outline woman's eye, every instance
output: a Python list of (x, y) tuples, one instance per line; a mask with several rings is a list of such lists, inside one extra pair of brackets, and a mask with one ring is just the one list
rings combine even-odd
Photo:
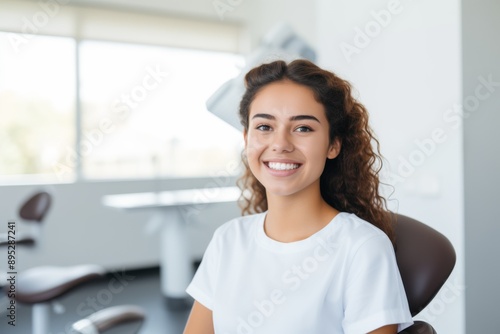
[(306, 126), (301, 126), (295, 129), (297, 130), (295, 131), (300, 132), (309, 132), (313, 131), (310, 127)]
[(264, 131), (270, 131), (271, 129), (272, 128), (268, 125), (260, 125), (256, 127), (257, 130)]

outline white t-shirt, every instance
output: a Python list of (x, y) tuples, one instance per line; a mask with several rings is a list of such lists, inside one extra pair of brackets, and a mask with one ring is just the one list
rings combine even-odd
[(196, 300), (212, 311), (215, 334), (283, 334), (288, 333), (321, 334), (355, 334), (366, 333), (389, 324), (399, 324), (398, 332), (412, 324), (412, 319), (391, 242), (381, 230), (352, 214), (340, 213), (325, 227), (307, 239), (288, 243), (279, 242), (268, 237), (264, 231), (265, 213), (232, 219), (217, 229), (205, 253), (201, 264), (186, 291)]

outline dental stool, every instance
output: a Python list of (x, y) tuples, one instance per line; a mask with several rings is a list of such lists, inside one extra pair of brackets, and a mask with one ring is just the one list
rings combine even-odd
[(72, 327), (72, 334), (110, 334), (114, 333), (119, 334), (136, 334), (142, 325), (145, 318), (145, 311), (140, 307), (132, 305), (121, 305), (111, 307), (98, 311), (87, 317), (74, 323)]
[[(67, 267), (45, 266), (32, 268), (19, 273), (16, 278), (15, 291), (15, 296), (12, 298), (21, 303), (32, 305), (32, 334), (45, 334), (49, 333), (49, 326), (51, 302), (74, 288), (92, 280), (103, 277), (106, 272), (101, 266), (93, 265), (78, 265)], [(10, 284), (3, 288), (9, 295)]]

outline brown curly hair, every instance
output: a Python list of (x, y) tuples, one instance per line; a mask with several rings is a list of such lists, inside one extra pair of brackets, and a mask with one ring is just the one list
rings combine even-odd
[[(335, 159), (328, 159), (320, 179), (320, 188), (323, 199), (331, 206), (340, 211), (352, 213), (380, 228), (394, 243), (394, 236), (390, 213), (386, 209), (386, 202), (379, 192), (379, 175), (382, 165), (379, 143), (368, 123), (369, 116), (367, 110), (352, 95), (352, 88), (350, 84), (333, 73), (322, 69), (309, 61), (300, 59), (287, 64), (283, 60), (261, 65), (249, 71), (245, 77), (246, 90), (241, 100), (239, 114), (241, 123), (248, 132), (250, 106), (255, 96), (264, 86), (277, 81), (288, 80), (307, 87), (312, 90), (317, 101), (323, 105), (330, 127), (330, 144), (337, 140), (341, 141), (341, 151)], [(267, 211), (267, 200), (265, 188), (254, 176), (250, 170), (244, 152), (241, 159), (245, 166), (245, 172), (237, 182), (242, 190), (241, 206), (243, 215)]]

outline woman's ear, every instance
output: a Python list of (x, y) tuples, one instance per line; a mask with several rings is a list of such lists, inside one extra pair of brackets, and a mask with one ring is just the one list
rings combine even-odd
[(341, 143), (340, 139), (336, 138), (330, 146), (327, 156), (328, 159), (332, 159), (336, 158), (339, 154), (341, 149)]
[(243, 135), (245, 147), (247, 146), (247, 131), (245, 128), (243, 131)]

